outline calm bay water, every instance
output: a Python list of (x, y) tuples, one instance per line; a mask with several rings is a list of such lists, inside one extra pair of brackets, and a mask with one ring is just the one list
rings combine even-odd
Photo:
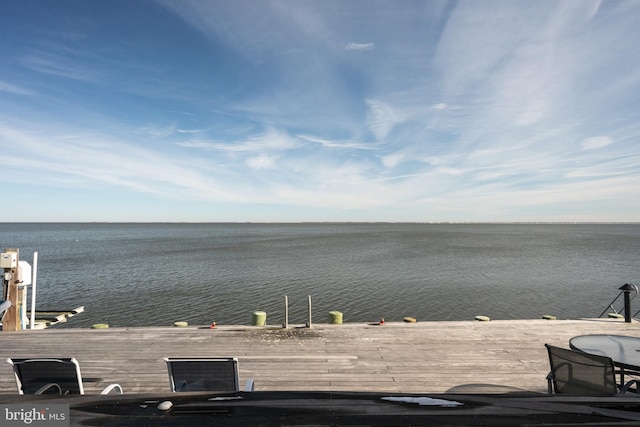
[[(540, 318), (544, 314), (554, 314), (560, 318), (597, 317), (625, 283), (638, 283), (640, 276), (640, 224), (196, 224), (54, 224), (0, 223), (0, 249), (19, 248), (21, 260), (32, 261), (34, 251), (38, 251), (38, 309), (68, 309), (83, 305), (87, 311), (71, 319), (67, 327), (84, 327), (96, 323), (108, 323), (112, 326), (170, 325), (179, 320), (195, 324), (249, 324), (253, 310), (267, 311), (269, 325), (284, 322), (283, 298), (289, 295), (290, 323), (305, 323), (307, 316), (307, 295), (312, 295), (314, 322), (326, 323), (328, 310), (342, 310), (345, 321), (369, 322), (378, 320), (399, 321), (406, 315), (422, 320), (469, 320), (480, 314), (496, 319)], [(639, 300), (634, 300), (633, 311), (640, 309)]]

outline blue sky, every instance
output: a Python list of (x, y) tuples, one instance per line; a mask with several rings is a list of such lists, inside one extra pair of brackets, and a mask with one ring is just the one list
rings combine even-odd
[(640, 221), (640, 1), (349, 1), (159, 0), (65, 1), (0, 1), (0, 167), (4, 200), (1, 221)]

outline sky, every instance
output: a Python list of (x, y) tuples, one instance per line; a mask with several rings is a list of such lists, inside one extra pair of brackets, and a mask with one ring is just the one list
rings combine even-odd
[(0, 221), (269, 222), (343, 221), (420, 222), (635, 222), (640, 220), (640, 1), (543, 0), (539, 1), (289, 0), (112, 0), (108, 1), (26, 0), (0, 2), (0, 177), (4, 193)]

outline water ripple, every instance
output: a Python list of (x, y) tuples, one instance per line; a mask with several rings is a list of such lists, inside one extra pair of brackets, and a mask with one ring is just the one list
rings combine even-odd
[(623, 283), (638, 281), (640, 266), (636, 261), (640, 248), (640, 225), (525, 225), (331, 224), (0, 224), (0, 231), (5, 247), (19, 247), (22, 259), (30, 260), (32, 251), (39, 251), (39, 309), (72, 308), (84, 304), (86, 312), (72, 320), (67, 326), (82, 326), (105, 322), (115, 326), (168, 325), (179, 319), (197, 324), (220, 323), (249, 323), (252, 310), (267, 310), (269, 323), (278, 324), (284, 322), (284, 295), (289, 295), (291, 323), (305, 323), (307, 316), (307, 296), (312, 295), (314, 322), (326, 322), (328, 310), (342, 310), (345, 321), (401, 320), (405, 315), (424, 320), (463, 320), (482, 314), (495, 318), (537, 318), (545, 313), (570, 318), (599, 315)]

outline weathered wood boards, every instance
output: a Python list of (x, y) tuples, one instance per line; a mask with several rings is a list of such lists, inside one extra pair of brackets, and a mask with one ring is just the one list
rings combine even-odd
[[(507, 320), (448, 322), (387, 322), (382, 326), (348, 323), (339, 325), (317, 324), (311, 329), (220, 325), (213, 329), (208, 326), (180, 328), (162, 327), (91, 329), (52, 329), (16, 332), (0, 334), (0, 357), (75, 357), (79, 362), (84, 376), (102, 378), (104, 383), (88, 383), (85, 388), (88, 394), (99, 392), (106, 383), (120, 383), (127, 393), (161, 393), (170, 390), (166, 366), (162, 358), (166, 356), (238, 356), (241, 383), (252, 377), (257, 391), (327, 391), (418, 392), (442, 393), (449, 390), (464, 393), (490, 393), (520, 389), (545, 393), (549, 366), (544, 343), (567, 347), (570, 338), (577, 335), (603, 333), (640, 336), (640, 325), (617, 319), (567, 320)], [(0, 362), (0, 393), (15, 393), (15, 383), (10, 365)]]

